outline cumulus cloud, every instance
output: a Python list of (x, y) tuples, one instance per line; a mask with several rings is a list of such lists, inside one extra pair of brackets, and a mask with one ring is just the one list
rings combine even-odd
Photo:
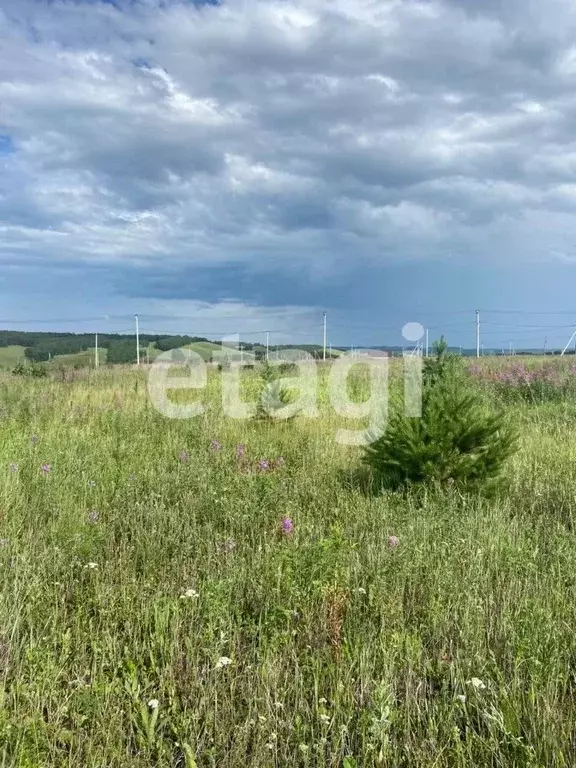
[(40, 264), (104, 269), (115, 289), (125, 295), (202, 300), (197, 287), (185, 295), (183, 278), (196, 271), (206, 299), (275, 307), (293, 305), (287, 286), (310, 307), (320, 304), (310, 287), (344, 286), (359, 269), (368, 281), (389, 265), (435, 260), (451, 264), (556, 260), (571, 251), (575, 236), (576, 106), (576, 9), (570, 0), (318, 0), (227, 0), (199, 5), (183, 0), (53, 0), (3, 0), (0, 16), (0, 259), (5, 268)]

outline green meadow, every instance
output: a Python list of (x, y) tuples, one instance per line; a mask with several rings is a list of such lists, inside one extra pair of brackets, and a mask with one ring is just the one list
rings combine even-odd
[[(333, 437), (342, 420), (328, 403), (325, 367), (320, 377), (320, 416), (282, 422), (232, 420), (222, 413), (218, 372), (211, 371), (207, 388), (178, 396), (204, 400), (205, 414), (189, 420), (165, 419), (149, 402), (145, 369), (100, 367), (40, 380), (0, 373), (0, 765), (27, 768), (69, 767), (296, 768), (429, 768), (507, 766), (548, 768), (574, 765), (576, 738), (576, 401), (567, 387), (560, 398), (506, 397), (492, 373), (476, 384), (494, 408), (503, 408), (520, 433), (520, 449), (505, 467), (505, 483), (496, 495), (466, 495), (451, 487), (377, 493), (357, 478), (362, 449), (339, 445)], [(248, 371), (243, 384), (246, 398), (259, 392), (258, 371)], [(401, 396), (401, 372), (394, 370), (393, 408)], [(350, 389), (360, 399), (366, 395), (364, 379), (356, 379)]]

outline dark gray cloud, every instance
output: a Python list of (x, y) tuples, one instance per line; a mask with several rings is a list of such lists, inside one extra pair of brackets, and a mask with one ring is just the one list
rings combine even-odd
[(425, 263), (472, 271), (482, 265), (569, 260), (576, 234), (576, 138), (576, 6), (566, 0), (333, 0), (230, 0), (208, 5), (174, 0), (56, 1), (3, 0), (0, 14), (0, 261), (7, 267), (34, 261), (106, 269), (107, 281), (119, 293), (162, 300), (235, 301), (250, 307), (319, 306), (326, 287), (335, 305), (352, 285), (362, 301), (375, 301), (397, 270)]

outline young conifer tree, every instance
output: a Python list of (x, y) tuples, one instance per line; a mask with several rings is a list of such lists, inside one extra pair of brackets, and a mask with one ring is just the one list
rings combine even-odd
[(365, 448), (363, 460), (370, 468), (377, 487), (397, 489), (420, 483), (455, 484), (468, 490), (477, 487), (491, 488), (498, 479), (506, 460), (516, 451), (516, 436), (501, 414), (489, 411), (480, 396), (467, 383), (460, 358), (450, 354), (443, 338), (435, 347), (435, 357), (425, 360), (423, 376), (422, 417), (416, 418), (397, 413), (391, 417), (384, 435)]

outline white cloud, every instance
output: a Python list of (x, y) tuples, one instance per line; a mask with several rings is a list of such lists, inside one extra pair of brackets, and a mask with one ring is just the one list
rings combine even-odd
[(182, 266), (240, 265), (257, 273), (282, 269), (305, 271), (312, 279), (355, 262), (367, 264), (411, 258), (480, 259), (485, 251), (503, 258), (547, 258), (576, 235), (576, 226), (565, 212), (572, 207), (576, 149), (573, 134), (576, 99), (573, 89), (575, 10), (569, 1), (555, 0), (553, 15), (540, 3), (389, 0), (226, 0), (218, 6), (155, 0), (119, 2), (120, 8), (104, 2), (5, 0), (0, 15), (0, 134), (9, 135), (16, 152), (0, 154), (0, 259), (6, 266), (35, 258), (51, 263), (132, 265), (163, 270)]

